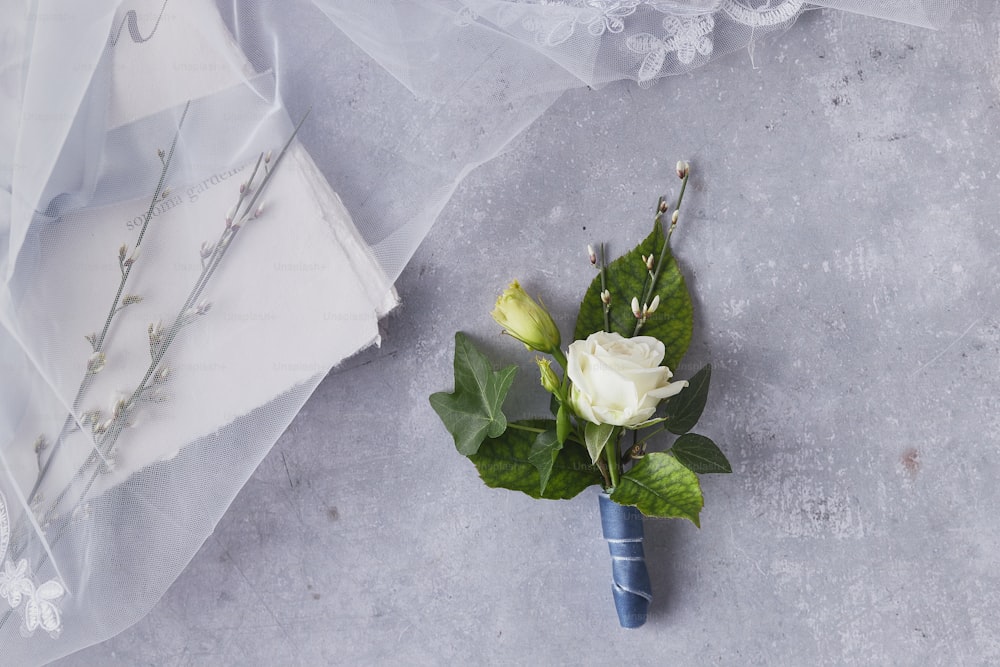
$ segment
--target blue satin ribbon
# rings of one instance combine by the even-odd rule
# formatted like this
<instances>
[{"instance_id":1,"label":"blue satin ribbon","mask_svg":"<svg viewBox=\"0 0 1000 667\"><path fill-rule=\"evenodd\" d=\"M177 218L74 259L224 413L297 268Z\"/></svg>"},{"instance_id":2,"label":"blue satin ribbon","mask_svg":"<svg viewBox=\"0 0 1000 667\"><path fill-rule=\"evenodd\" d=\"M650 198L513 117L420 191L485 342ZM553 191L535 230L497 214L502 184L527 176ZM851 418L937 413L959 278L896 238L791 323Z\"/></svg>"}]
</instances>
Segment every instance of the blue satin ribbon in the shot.
<instances>
[{"instance_id":1,"label":"blue satin ribbon","mask_svg":"<svg viewBox=\"0 0 1000 667\"><path fill-rule=\"evenodd\" d=\"M611 500L607 494L601 492L599 499L603 536L608 543L612 561L613 593L620 624L623 628L639 628L646 622L649 604L652 598L652 589L645 561L643 547L644 532L641 513L636 507L620 505Z\"/></svg>"}]
</instances>

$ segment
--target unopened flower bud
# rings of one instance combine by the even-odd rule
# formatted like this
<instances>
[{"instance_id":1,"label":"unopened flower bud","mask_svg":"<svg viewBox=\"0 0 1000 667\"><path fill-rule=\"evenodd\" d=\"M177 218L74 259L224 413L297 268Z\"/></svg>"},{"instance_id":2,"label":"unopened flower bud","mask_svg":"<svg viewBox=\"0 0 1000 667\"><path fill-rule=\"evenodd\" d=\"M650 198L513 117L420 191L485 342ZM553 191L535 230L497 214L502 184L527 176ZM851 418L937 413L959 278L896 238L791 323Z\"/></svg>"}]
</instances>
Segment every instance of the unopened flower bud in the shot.
<instances>
[{"instance_id":1,"label":"unopened flower bud","mask_svg":"<svg viewBox=\"0 0 1000 667\"><path fill-rule=\"evenodd\" d=\"M633 297L631 303L631 308L634 315L637 319L642 316L642 312L637 297Z\"/></svg>"},{"instance_id":2,"label":"unopened flower bud","mask_svg":"<svg viewBox=\"0 0 1000 667\"><path fill-rule=\"evenodd\" d=\"M588 244L587 248L589 260L592 265L596 265L597 261L597 256L592 246Z\"/></svg>"},{"instance_id":3,"label":"unopened flower bud","mask_svg":"<svg viewBox=\"0 0 1000 667\"><path fill-rule=\"evenodd\" d=\"M667 202L663 199L661 198L658 209L658 212L662 214L662 213L666 213L669 207L668 206Z\"/></svg>"},{"instance_id":4,"label":"unopened flower bud","mask_svg":"<svg viewBox=\"0 0 1000 667\"><path fill-rule=\"evenodd\" d=\"M541 305L533 300L515 280L498 298L491 314L494 320L504 328L506 333L518 339L530 350L549 353L559 349L561 340L559 330L548 311Z\"/></svg>"},{"instance_id":5,"label":"unopened flower bud","mask_svg":"<svg viewBox=\"0 0 1000 667\"><path fill-rule=\"evenodd\" d=\"M127 244L122 244L119 249L118 255L120 263L125 260L128 249Z\"/></svg>"},{"instance_id":6,"label":"unopened flower bud","mask_svg":"<svg viewBox=\"0 0 1000 667\"><path fill-rule=\"evenodd\" d=\"M672 215L671 219L671 223L672 225L676 225L678 221L679 217L679 211L675 210Z\"/></svg>"},{"instance_id":7,"label":"unopened flower bud","mask_svg":"<svg viewBox=\"0 0 1000 667\"><path fill-rule=\"evenodd\" d=\"M240 184L239 192L240 194L244 194L246 192L247 188L247 184L248 183L244 182Z\"/></svg>"},{"instance_id":8,"label":"unopened flower bud","mask_svg":"<svg viewBox=\"0 0 1000 667\"><path fill-rule=\"evenodd\" d=\"M106 355L102 352L94 352L89 358L87 364L87 372L90 374L95 374L100 372L106 366Z\"/></svg>"},{"instance_id":9,"label":"unopened flower bud","mask_svg":"<svg viewBox=\"0 0 1000 667\"><path fill-rule=\"evenodd\" d=\"M257 208L254 214L254 218L257 218L261 216L263 212L264 208L264 204L262 202Z\"/></svg>"},{"instance_id":10,"label":"unopened flower bud","mask_svg":"<svg viewBox=\"0 0 1000 667\"><path fill-rule=\"evenodd\" d=\"M127 398L121 392L115 392L111 397L110 406L111 404L111 409L112 419L117 419L124 413L127 405Z\"/></svg>"},{"instance_id":11,"label":"unopened flower bud","mask_svg":"<svg viewBox=\"0 0 1000 667\"><path fill-rule=\"evenodd\" d=\"M610 291L606 289L601 292L601 301L605 306L609 306L611 302L611 296Z\"/></svg>"},{"instance_id":12,"label":"unopened flower bud","mask_svg":"<svg viewBox=\"0 0 1000 667\"><path fill-rule=\"evenodd\" d=\"M272 154L272 150L269 150L265 156L264 158L264 162L265 164L270 163Z\"/></svg>"},{"instance_id":13,"label":"unopened flower bud","mask_svg":"<svg viewBox=\"0 0 1000 667\"><path fill-rule=\"evenodd\" d=\"M163 328L162 322L158 321L154 323L151 323L148 327L148 333L150 346L152 347L162 342Z\"/></svg>"},{"instance_id":14,"label":"unopened flower bud","mask_svg":"<svg viewBox=\"0 0 1000 667\"><path fill-rule=\"evenodd\" d=\"M558 377L552 368L549 360L540 357L536 357L536 362L539 368L541 385L549 392L554 394L558 391L560 384Z\"/></svg>"},{"instance_id":15,"label":"unopened flower bud","mask_svg":"<svg viewBox=\"0 0 1000 667\"><path fill-rule=\"evenodd\" d=\"M690 167L689 163L685 161L678 161L676 167L676 172L679 178L683 180L689 175Z\"/></svg>"},{"instance_id":16,"label":"unopened flower bud","mask_svg":"<svg viewBox=\"0 0 1000 667\"><path fill-rule=\"evenodd\" d=\"M654 264L654 257L651 253L648 257L644 257L644 261L647 269L652 271Z\"/></svg>"},{"instance_id":17,"label":"unopened flower bud","mask_svg":"<svg viewBox=\"0 0 1000 667\"><path fill-rule=\"evenodd\" d=\"M656 311L659 305L660 301L659 295L655 295L652 301L645 310L644 316L647 316L652 313Z\"/></svg>"}]
</instances>

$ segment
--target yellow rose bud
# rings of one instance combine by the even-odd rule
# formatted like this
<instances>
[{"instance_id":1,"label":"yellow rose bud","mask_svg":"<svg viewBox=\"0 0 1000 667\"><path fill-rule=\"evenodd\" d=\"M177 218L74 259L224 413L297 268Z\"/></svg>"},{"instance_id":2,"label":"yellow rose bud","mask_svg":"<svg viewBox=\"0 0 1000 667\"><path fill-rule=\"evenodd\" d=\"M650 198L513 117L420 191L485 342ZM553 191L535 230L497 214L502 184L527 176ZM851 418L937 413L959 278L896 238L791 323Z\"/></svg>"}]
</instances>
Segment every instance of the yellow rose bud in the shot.
<instances>
[{"instance_id":1,"label":"yellow rose bud","mask_svg":"<svg viewBox=\"0 0 1000 667\"><path fill-rule=\"evenodd\" d=\"M549 392L554 394L557 393L560 386L560 382L548 359L536 357L536 362L539 368L541 385Z\"/></svg>"},{"instance_id":2,"label":"yellow rose bud","mask_svg":"<svg viewBox=\"0 0 1000 667\"><path fill-rule=\"evenodd\" d=\"M498 298L494 309L491 314L495 321L503 327L506 333L518 339L529 349L541 352L549 353L559 349L561 340L559 330L547 310L531 298L515 280Z\"/></svg>"}]
</instances>

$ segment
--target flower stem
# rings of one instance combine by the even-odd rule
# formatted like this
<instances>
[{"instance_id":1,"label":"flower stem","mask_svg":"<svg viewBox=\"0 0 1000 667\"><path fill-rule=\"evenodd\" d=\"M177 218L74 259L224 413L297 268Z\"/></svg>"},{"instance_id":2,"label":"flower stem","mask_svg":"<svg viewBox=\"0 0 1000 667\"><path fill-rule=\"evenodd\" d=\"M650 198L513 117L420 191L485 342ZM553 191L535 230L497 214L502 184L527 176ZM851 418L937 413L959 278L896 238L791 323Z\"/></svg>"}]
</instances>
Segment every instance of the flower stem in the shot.
<instances>
[{"instance_id":1,"label":"flower stem","mask_svg":"<svg viewBox=\"0 0 1000 667\"><path fill-rule=\"evenodd\" d=\"M556 348L550 352L565 373L567 366L567 358L560 348Z\"/></svg>"},{"instance_id":2,"label":"flower stem","mask_svg":"<svg viewBox=\"0 0 1000 667\"><path fill-rule=\"evenodd\" d=\"M606 283L606 267L607 267L605 251L605 245L602 241L600 245L600 268L601 288L602 304L604 320L604 332L611 332L610 323L610 304L603 304L603 296L607 290Z\"/></svg>"},{"instance_id":3,"label":"flower stem","mask_svg":"<svg viewBox=\"0 0 1000 667\"><path fill-rule=\"evenodd\" d=\"M509 422L507 426L516 430L535 433L537 434L544 433L546 429L531 427L520 424Z\"/></svg>"},{"instance_id":4,"label":"flower stem","mask_svg":"<svg viewBox=\"0 0 1000 667\"><path fill-rule=\"evenodd\" d=\"M618 439L614 437L606 443L604 450L610 477L610 488L607 490L610 491L617 487L619 480L620 457L618 455Z\"/></svg>"}]
</instances>

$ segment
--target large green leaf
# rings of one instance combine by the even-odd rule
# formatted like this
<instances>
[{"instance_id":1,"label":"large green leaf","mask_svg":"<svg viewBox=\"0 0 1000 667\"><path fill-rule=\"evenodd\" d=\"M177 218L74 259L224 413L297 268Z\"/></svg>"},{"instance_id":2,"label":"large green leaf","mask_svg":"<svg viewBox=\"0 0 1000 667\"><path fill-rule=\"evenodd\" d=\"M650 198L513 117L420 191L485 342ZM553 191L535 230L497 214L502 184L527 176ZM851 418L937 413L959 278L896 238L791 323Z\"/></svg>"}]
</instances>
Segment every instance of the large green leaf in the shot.
<instances>
[{"instance_id":1,"label":"large green leaf","mask_svg":"<svg viewBox=\"0 0 1000 667\"><path fill-rule=\"evenodd\" d=\"M711 364L707 364L693 376L689 379L689 386L668 400L665 404L665 412L668 419L666 427L670 432L680 435L688 432L696 425L703 412L707 399L711 376Z\"/></svg>"},{"instance_id":2,"label":"large green leaf","mask_svg":"<svg viewBox=\"0 0 1000 667\"><path fill-rule=\"evenodd\" d=\"M601 483L602 477L598 468L592 465L584 449L576 446L561 449L552 464L544 491L542 493L540 473L533 461L542 456L537 449L533 458L532 449L537 437L536 433L519 429L514 425L521 425L547 432L555 430L554 420L525 420L513 423L501 436L485 440L476 454L469 457L476 466L483 481L490 487L521 491L534 498L559 499L570 499L589 486Z\"/></svg>"},{"instance_id":3,"label":"large green leaf","mask_svg":"<svg viewBox=\"0 0 1000 667\"><path fill-rule=\"evenodd\" d=\"M611 499L619 504L636 506L646 516L669 518L687 518L700 528L699 513L703 506L703 498L698 477L669 453L650 453L641 459L626 473L621 477L617 486L610 495Z\"/></svg>"},{"instance_id":4,"label":"large green leaf","mask_svg":"<svg viewBox=\"0 0 1000 667\"><path fill-rule=\"evenodd\" d=\"M454 438L456 447L460 453L468 456L476 453L484 439L501 435L507 427L507 420L502 411L503 402L510 387L517 369L512 365L495 372L488 358L477 350L468 338L461 332L456 332L455 339L454 370L455 380L454 393L438 392L430 396L430 403Z\"/></svg>"},{"instance_id":5,"label":"large green leaf","mask_svg":"<svg viewBox=\"0 0 1000 667\"><path fill-rule=\"evenodd\" d=\"M690 343L693 325L692 304L684 279L672 254L668 251L664 266L660 273L654 294L660 296L660 305L643 326L639 333L657 338L666 346L664 363L672 369L677 367ZM634 249L609 264L606 270L606 285L611 295L610 330L630 338L635 331L636 321L631 309L631 298L636 297L641 301L650 280L642 256L651 254L659 261L664 239L660 224L656 224L651 234ZM593 333L604 329L603 305L600 298L601 280L599 274L592 282L582 301L574 332L575 339L581 340Z\"/></svg>"},{"instance_id":6,"label":"large green leaf","mask_svg":"<svg viewBox=\"0 0 1000 667\"><path fill-rule=\"evenodd\" d=\"M529 461L538 469L540 480L539 489L540 493L544 493L555 461L563 445L558 436L557 430L550 429L536 435L529 456Z\"/></svg>"},{"instance_id":7,"label":"large green leaf","mask_svg":"<svg viewBox=\"0 0 1000 667\"><path fill-rule=\"evenodd\" d=\"M677 438L670 451L682 464L693 472L701 474L712 473L732 473L730 464L724 454L712 440L707 437L693 433L689 433Z\"/></svg>"}]
</instances>

